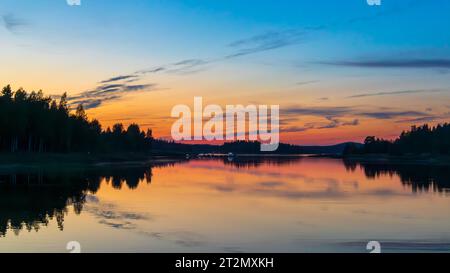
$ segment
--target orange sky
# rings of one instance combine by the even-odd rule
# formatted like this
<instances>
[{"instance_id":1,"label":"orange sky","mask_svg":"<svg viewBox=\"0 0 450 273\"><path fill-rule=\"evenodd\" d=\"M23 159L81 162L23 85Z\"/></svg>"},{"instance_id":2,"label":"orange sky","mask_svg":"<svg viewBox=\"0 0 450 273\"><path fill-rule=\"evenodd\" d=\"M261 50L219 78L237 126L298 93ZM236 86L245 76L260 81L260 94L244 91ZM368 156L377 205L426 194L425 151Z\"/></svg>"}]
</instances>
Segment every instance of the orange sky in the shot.
<instances>
[{"instance_id":1,"label":"orange sky","mask_svg":"<svg viewBox=\"0 0 450 273\"><path fill-rule=\"evenodd\" d=\"M450 117L450 89L448 40L442 36L450 22L446 9L429 2L405 6L396 1L376 7L350 2L324 10L321 4L298 1L281 4L273 2L256 5L239 1L239 5L230 1L201 2L195 7L185 4L166 1L143 1L137 4L126 1L118 1L106 6L96 1L76 7L57 5L53 1L27 2L5 0L0 3L0 8L5 15L0 16L0 85L12 84L14 88L23 87L28 90L44 90L45 94L58 95L68 91L71 104L83 103L90 117L99 119L105 128L117 122L127 125L133 122L140 124L143 129L152 128L156 137L170 138L170 129L175 119L169 118L172 108L180 103L192 106L194 97L201 96L205 104L232 105L280 105L281 141L307 145L316 144L334 144L347 141L363 141L368 134L391 139L414 124L446 122ZM424 14L433 16L424 21Z\"/></svg>"}]
</instances>

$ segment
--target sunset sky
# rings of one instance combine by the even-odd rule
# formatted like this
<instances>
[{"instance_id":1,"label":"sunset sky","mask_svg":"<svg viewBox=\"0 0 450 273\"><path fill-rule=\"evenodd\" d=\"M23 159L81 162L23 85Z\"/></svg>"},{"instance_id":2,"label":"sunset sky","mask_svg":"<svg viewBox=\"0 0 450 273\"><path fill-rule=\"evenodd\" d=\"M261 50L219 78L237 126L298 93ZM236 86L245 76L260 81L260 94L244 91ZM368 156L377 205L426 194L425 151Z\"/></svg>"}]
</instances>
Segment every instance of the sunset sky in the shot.
<instances>
[{"instance_id":1,"label":"sunset sky","mask_svg":"<svg viewBox=\"0 0 450 273\"><path fill-rule=\"evenodd\" d=\"M193 105L194 96L202 96L205 104L249 104L280 105L281 141L298 144L333 144L346 141L363 141L368 134L391 139L412 125L450 121L450 0L382 0L382 6L369 6L365 0L270 1L236 0L81 0L82 6L68 6L65 0L0 0L0 87L10 83L15 89L22 87L28 90L44 90L45 94L57 95L68 92L72 104L84 103L90 117L99 119L105 127L121 121L126 125L136 121L144 128L152 128L156 137L170 138L170 128L174 120L170 116L171 108L178 104Z\"/></svg>"}]
</instances>

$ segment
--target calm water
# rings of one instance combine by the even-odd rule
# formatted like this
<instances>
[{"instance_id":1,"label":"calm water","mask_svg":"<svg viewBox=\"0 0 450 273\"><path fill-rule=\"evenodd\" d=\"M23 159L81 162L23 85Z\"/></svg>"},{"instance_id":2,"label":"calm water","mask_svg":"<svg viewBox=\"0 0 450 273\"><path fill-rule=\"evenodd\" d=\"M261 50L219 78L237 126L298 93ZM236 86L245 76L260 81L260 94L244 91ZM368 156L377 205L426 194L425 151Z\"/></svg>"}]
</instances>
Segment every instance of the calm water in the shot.
<instances>
[{"instance_id":1,"label":"calm water","mask_svg":"<svg viewBox=\"0 0 450 273\"><path fill-rule=\"evenodd\" d=\"M0 171L0 252L65 252L68 241L80 241L83 252L367 252L365 248L369 240L381 241L383 251L450 251L450 169L445 167L374 165L349 164L340 160L307 158L285 159L240 158L232 162L221 159L195 160L173 164L160 164L149 166L118 166L79 170L53 170L37 169Z\"/></svg>"}]
</instances>

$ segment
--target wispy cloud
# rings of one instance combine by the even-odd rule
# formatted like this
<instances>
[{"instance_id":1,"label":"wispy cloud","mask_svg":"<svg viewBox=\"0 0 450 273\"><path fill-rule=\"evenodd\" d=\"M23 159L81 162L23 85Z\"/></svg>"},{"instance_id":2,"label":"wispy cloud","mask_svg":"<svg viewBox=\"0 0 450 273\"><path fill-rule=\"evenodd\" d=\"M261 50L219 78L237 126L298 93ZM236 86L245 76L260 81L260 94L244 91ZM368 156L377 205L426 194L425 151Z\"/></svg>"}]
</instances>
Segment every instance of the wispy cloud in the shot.
<instances>
[{"instance_id":1,"label":"wispy cloud","mask_svg":"<svg viewBox=\"0 0 450 273\"><path fill-rule=\"evenodd\" d=\"M116 100L123 98L127 94L140 91L153 91L157 89L157 84L138 84L134 85L126 84L103 84L92 90L84 92L76 96L70 97L68 99L69 103L74 106L81 104L87 109L95 108L101 106L104 102Z\"/></svg>"},{"instance_id":2,"label":"wispy cloud","mask_svg":"<svg viewBox=\"0 0 450 273\"><path fill-rule=\"evenodd\" d=\"M138 76L134 75L121 75L123 76L118 76L105 80L104 80L99 83L110 83L119 81L124 80L130 80L138 78Z\"/></svg>"},{"instance_id":3,"label":"wispy cloud","mask_svg":"<svg viewBox=\"0 0 450 273\"><path fill-rule=\"evenodd\" d=\"M396 91L384 92L366 93L349 96L346 98L358 98L369 97L382 96L401 95L413 94L420 93L428 93L441 92L445 90L433 89L428 89L430 90L424 89L420 89L422 90L402 90Z\"/></svg>"},{"instance_id":4,"label":"wispy cloud","mask_svg":"<svg viewBox=\"0 0 450 273\"><path fill-rule=\"evenodd\" d=\"M290 117L295 116L311 116L324 117L328 119L349 116L353 116L366 117L378 119L389 119L401 117L427 117L431 114L419 111L404 111L392 109L381 108L377 108L372 111L364 111L359 108L361 107L340 106L331 107L321 107L292 106L284 108L282 111L282 115Z\"/></svg>"},{"instance_id":5,"label":"wispy cloud","mask_svg":"<svg viewBox=\"0 0 450 273\"><path fill-rule=\"evenodd\" d=\"M18 18L16 15L12 14L4 14L6 15L2 15L1 18L6 29L9 31L14 33L20 29L20 28L25 26L29 24L28 23L22 19Z\"/></svg>"},{"instance_id":6,"label":"wispy cloud","mask_svg":"<svg viewBox=\"0 0 450 273\"><path fill-rule=\"evenodd\" d=\"M304 81L298 82L295 84L300 86L312 84L320 82L321 81L315 80L312 80L308 81Z\"/></svg>"},{"instance_id":7,"label":"wispy cloud","mask_svg":"<svg viewBox=\"0 0 450 273\"><path fill-rule=\"evenodd\" d=\"M313 129L332 129L344 126L358 126L360 123L359 119L348 120L344 120L330 117L327 117L328 122L318 122L308 123L303 126L289 126L283 127L282 126L281 131L285 133L288 133L297 132L295 133L307 131Z\"/></svg>"},{"instance_id":8,"label":"wispy cloud","mask_svg":"<svg viewBox=\"0 0 450 273\"><path fill-rule=\"evenodd\" d=\"M440 118L439 117L433 116L427 116L429 117L424 117L408 119L404 119L396 121L396 123L407 123L409 124L414 123L427 122L431 122L436 120Z\"/></svg>"},{"instance_id":9,"label":"wispy cloud","mask_svg":"<svg viewBox=\"0 0 450 273\"><path fill-rule=\"evenodd\" d=\"M271 31L261 34L257 35L247 38L235 41L229 44L229 48L230 47L236 50L236 51L224 57L227 58L225 59L238 57L270 50L272 50L292 45L297 44L304 41L306 33L304 30L294 29L293 30Z\"/></svg>"},{"instance_id":10,"label":"wispy cloud","mask_svg":"<svg viewBox=\"0 0 450 273\"><path fill-rule=\"evenodd\" d=\"M212 60L200 59L186 59L177 62L158 66L147 69L136 71L133 75L142 75L160 73L185 74L193 73L204 70L206 66L212 62Z\"/></svg>"},{"instance_id":11,"label":"wispy cloud","mask_svg":"<svg viewBox=\"0 0 450 273\"><path fill-rule=\"evenodd\" d=\"M367 117L377 119L381 119L385 120L388 119L392 119L404 117L426 117L430 115L427 113L422 112L418 111L373 111L371 112L362 112L356 113L356 114Z\"/></svg>"},{"instance_id":12,"label":"wispy cloud","mask_svg":"<svg viewBox=\"0 0 450 273\"><path fill-rule=\"evenodd\" d=\"M131 83L143 80L147 74L164 73L185 74L197 72L210 62L210 61L199 59L187 59L181 61L144 70L140 70L129 74L116 76L100 81L100 85L94 89L69 98L69 101L72 105L83 104L86 109L99 107L103 102L107 101L118 100L128 93L140 91L152 91L156 90L157 84L154 83L150 84L129 84Z\"/></svg>"},{"instance_id":13,"label":"wispy cloud","mask_svg":"<svg viewBox=\"0 0 450 273\"><path fill-rule=\"evenodd\" d=\"M332 129L344 126L359 126L361 118L366 118L382 120L392 120L397 123L408 122L430 121L436 119L435 115L429 112L415 111L406 111L380 107L376 107L372 110L364 110L368 107L361 108L356 106L352 107L347 106L325 107L290 106L283 109L281 112L282 117L281 122L282 127L280 131L287 132L301 132L313 129ZM304 116L311 116L323 119L326 121L312 122L306 123L300 126L296 124Z\"/></svg>"},{"instance_id":14,"label":"wispy cloud","mask_svg":"<svg viewBox=\"0 0 450 273\"><path fill-rule=\"evenodd\" d=\"M280 128L280 131L284 133L298 133L306 131L312 129L305 126L285 126Z\"/></svg>"},{"instance_id":15,"label":"wispy cloud","mask_svg":"<svg viewBox=\"0 0 450 273\"><path fill-rule=\"evenodd\" d=\"M290 116L294 115L299 116L317 116L326 117L343 116L347 114L350 114L354 112L354 108L345 106L327 107L310 107L294 106L290 106L292 107L288 107L281 110L282 114L283 115Z\"/></svg>"},{"instance_id":16,"label":"wispy cloud","mask_svg":"<svg viewBox=\"0 0 450 273\"><path fill-rule=\"evenodd\" d=\"M186 59L188 60L183 60L179 62L175 63L170 67L165 70L170 73L187 74L197 72L203 70L207 64L208 64L212 61L201 59Z\"/></svg>"},{"instance_id":17,"label":"wispy cloud","mask_svg":"<svg viewBox=\"0 0 450 273\"><path fill-rule=\"evenodd\" d=\"M355 60L343 61L321 62L318 63L326 65L343 66L364 68L398 68L423 69L430 68L437 69L435 68L443 69L450 69L450 59L442 58L437 59L391 59L369 60Z\"/></svg>"},{"instance_id":18,"label":"wispy cloud","mask_svg":"<svg viewBox=\"0 0 450 273\"><path fill-rule=\"evenodd\" d=\"M356 126L360 124L359 119L354 119L350 121L344 121L339 119L328 117L330 118L326 118L329 120L329 123L323 124L314 125L316 129L328 129L335 128L343 126Z\"/></svg>"},{"instance_id":19,"label":"wispy cloud","mask_svg":"<svg viewBox=\"0 0 450 273\"><path fill-rule=\"evenodd\" d=\"M307 31L295 29L293 30L286 30L272 31L235 41L228 44L228 48L230 48L234 51L226 55L208 59L196 58L185 59L180 61L137 71L133 74L141 75L158 73L189 74L205 70L207 65L218 62L222 62L232 58L235 58L270 50L273 50L295 44L300 43L305 35Z\"/></svg>"},{"instance_id":20,"label":"wispy cloud","mask_svg":"<svg viewBox=\"0 0 450 273\"><path fill-rule=\"evenodd\" d=\"M210 62L209 61L200 59L188 59L166 65L156 67L149 69L136 71L129 74L116 76L100 81L100 85L94 89L69 98L69 101L72 105L83 104L86 109L100 107L103 102L117 100L121 98L128 93L140 91L152 91L156 90L157 84L129 84L131 83L143 80L146 74L163 73L169 73L182 74L193 73L201 69Z\"/></svg>"}]
</instances>

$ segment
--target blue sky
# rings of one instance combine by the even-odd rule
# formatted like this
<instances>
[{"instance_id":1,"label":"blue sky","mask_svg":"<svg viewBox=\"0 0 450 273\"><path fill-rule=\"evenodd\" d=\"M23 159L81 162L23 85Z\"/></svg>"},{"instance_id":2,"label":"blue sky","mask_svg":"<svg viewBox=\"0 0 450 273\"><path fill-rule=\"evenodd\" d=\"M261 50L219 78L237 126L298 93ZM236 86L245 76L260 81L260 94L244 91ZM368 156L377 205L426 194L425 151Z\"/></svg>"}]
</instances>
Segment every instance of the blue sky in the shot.
<instances>
[{"instance_id":1,"label":"blue sky","mask_svg":"<svg viewBox=\"0 0 450 273\"><path fill-rule=\"evenodd\" d=\"M447 116L445 101L449 99L450 73L450 2L445 0L382 0L382 6L369 6L365 0L274 1L196 0L183 1L153 0L83 0L80 7L69 7L64 0L2 0L0 4L0 58L4 61L0 67L0 84L12 83L14 87L22 86L28 89L43 89L48 93L59 94L67 90L75 102L84 102L93 114L104 120L115 120L125 115L135 117L148 124L170 112L170 107L177 103L186 103L195 95L201 95L208 101L222 103L246 103L279 104L283 107L364 107L371 111L379 111L383 106L399 113L409 113L389 119L391 129L381 132L387 137L408 126L403 120L443 121ZM307 132L317 137L330 133L316 128L327 126L304 126L316 122L328 123L330 117L315 115L301 125L298 120L286 128L295 133L295 128L301 129L290 140ZM359 115L340 117L340 124L351 124L350 120L358 120L350 131L359 128L369 130L373 124L387 120L363 121L369 117ZM127 82L118 89L112 89L114 96L101 95L110 79L118 77ZM154 106L160 114L147 114L143 101L152 105L156 99L161 102ZM322 140L327 143L338 141L348 135ZM365 134L353 132L354 140Z\"/></svg>"}]
</instances>

